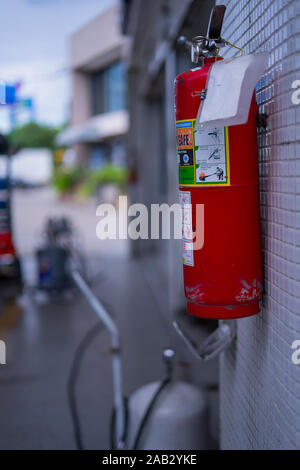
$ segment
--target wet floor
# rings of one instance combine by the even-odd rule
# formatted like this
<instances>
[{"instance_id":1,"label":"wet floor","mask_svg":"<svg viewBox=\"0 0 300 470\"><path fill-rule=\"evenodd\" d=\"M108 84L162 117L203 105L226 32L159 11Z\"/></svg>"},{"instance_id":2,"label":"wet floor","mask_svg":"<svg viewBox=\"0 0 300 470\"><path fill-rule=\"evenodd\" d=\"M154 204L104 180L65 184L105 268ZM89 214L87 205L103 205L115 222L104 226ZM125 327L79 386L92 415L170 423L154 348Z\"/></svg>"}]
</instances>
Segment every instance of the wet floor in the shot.
<instances>
[{"instance_id":1,"label":"wet floor","mask_svg":"<svg viewBox=\"0 0 300 470\"><path fill-rule=\"evenodd\" d=\"M43 303L27 294L21 301L23 311L6 335L7 353L7 364L0 367L0 412L1 416L0 449L72 449L75 445L67 394L67 382L73 357L77 346L87 331L97 323L97 319L79 293L75 298L54 300ZM143 269L139 262L125 261L101 261L106 275L93 287L99 297L108 303L119 325L122 334L125 390L127 395L146 382L161 378L164 372L161 359L161 352L171 341L166 327L157 309L157 304L144 277ZM111 365L109 353L109 336L103 328L91 343L83 359L76 393L79 406L83 440L86 448L95 449L109 449L109 422L113 403L112 398Z\"/></svg>"},{"instance_id":2,"label":"wet floor","mask_svg":"<svg viewBox=\"0 0 300 470\"><path fill-rule=\"evenodd\" d=\"M85 248L89 276L94 292L108 307L118 324L121 332L124 379L124 391L127 396L143 384L163 378L162 350L166 347L177 345L176 377L193 378L199 385L214 389L217 379L217 362L200 365L193 360L184 346L180 346L168 315L167 278L163 275L156 258L129 259L127 242L101 242L94 236L97 219L95 215L96 204L92 200L83 205L72 201L59 200L49 188L34 191L17 191L14 196L14 218L15 236L22 261L25 284L24 294L17 304L6 305L0 312L0 339L5 339L7 352L6 365L0 365L0 449L75 449L75 442L67 391L71 366L78 346L88 331L97 324L98 320L86 301L78 292L74 291L63 297L48 299L35 292L36 270L33 253L35 248L41 243L43 224L49 215L67 215L71 218ZM78 382L75 391L78 405L81 431L84 447L88 449L109 449L109 426L113 401L109 334L102 328L89 344L80 366ZM217 432L217 407L213 405L211 416L215 435ZM208 396L216 396L213 390Z\"/></svg>"}]
</instances>

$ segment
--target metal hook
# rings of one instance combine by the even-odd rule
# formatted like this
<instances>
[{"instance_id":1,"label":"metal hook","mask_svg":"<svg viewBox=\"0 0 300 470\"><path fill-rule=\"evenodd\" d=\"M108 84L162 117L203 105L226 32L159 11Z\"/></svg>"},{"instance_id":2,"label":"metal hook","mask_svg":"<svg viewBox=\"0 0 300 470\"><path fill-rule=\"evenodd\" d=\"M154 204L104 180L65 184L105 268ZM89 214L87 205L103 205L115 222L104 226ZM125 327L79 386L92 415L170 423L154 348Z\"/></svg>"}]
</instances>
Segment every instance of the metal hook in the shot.
<instances>
[{"instance_id":1,"label":"metal hook","mask_svg":"<svg viewBox=\"0 0 300 470\"><path fill-rule=\"evenodd\" d=\"M195 357L199 360L203 361L207 361L212 359L228 348L236 336L236 320L232 319L233 320L220 320L219 327L205 339L199 344L198 344L187 335L179 325L177 321L173 321L173 326L179 335L183 340Z\"/></svg>"}]
</instances>

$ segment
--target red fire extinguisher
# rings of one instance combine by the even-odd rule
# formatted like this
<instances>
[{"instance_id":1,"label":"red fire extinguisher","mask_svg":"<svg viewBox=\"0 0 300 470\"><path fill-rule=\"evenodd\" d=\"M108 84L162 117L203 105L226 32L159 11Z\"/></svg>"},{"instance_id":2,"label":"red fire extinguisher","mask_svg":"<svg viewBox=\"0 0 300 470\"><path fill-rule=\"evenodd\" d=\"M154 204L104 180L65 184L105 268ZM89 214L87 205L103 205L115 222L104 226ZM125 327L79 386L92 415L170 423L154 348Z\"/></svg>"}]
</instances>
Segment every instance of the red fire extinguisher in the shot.
<instances>
[{"instance_id":1,"label":"red fire extinguisher","mask_svg":"<svg viewBox=\"0 0 300 470\"><path fill-rule=\"evenodd\" d=\"M259 301L262 295L262 265L260 231L259 187L256 108L255 98L253 97L247 124L199 130L195 130L195 122L201 101L205 97L207 78L211 67L215 60L222 60L217 56L223 41L220 34L225 7L220 6L214 8L207 37L197 37L191 42L185 41L191 49L193 61L197 63L197 67L180 74L175 81L176 127L180 198L183 203L191 207L190 214L183 214L183 253L184 283L188 313L199 317L223 319L244 317L259 313ZM184 238L187 231L197 232L196 221L196 205L204 207L203 227L204 233L203 245L201 249L194 249L195 245Z\"/></svg>"}]
</instances>

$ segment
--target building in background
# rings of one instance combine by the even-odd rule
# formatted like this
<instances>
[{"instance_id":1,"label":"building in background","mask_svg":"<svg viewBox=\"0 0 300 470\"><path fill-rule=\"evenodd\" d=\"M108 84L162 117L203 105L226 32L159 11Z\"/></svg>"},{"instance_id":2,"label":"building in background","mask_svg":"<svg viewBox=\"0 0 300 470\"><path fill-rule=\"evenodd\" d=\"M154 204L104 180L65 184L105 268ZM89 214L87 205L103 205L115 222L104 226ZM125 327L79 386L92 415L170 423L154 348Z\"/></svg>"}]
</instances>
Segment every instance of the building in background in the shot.
<instances>
[{"instance_id":1,"label":"building in background","mask_svg":"<svg viewBox=\"0 0 300 470\"><path fill-rule=\"evenodd\" d=\"M72 106L70 124L68 128L59 134L57 141L58 145L70 147L75 151L75 161L91 168L98 167L107 162L118 164L125 164L125 158L124 137L128 129L128 115L126 109L126 79L123 58L125 43L119 27L120 23L119 6L115 5L94 19L72 35L71 40L72 94Z\"/></svg>"},{"instance_id":2,"label":"building in background","mask_svg":"<svg viewBox=\"0 0 300 470\"><path fill-rule=\"evenodd\" d=\"M261 209L265 286L262 310L259 315L237 321L237 339L221 357L220 391L220 425L221 447L227 449L298 449L300 440L299 390L300 368L292 362L292 343L300 338L300 256L298 191L299 181L299 134L295 131L299 122L299 110L291 101L293 80L299 79L299 2L295 0L224 0L216 3L225 3L227 7L222 35L249 53L266 50L270 53L269 67L257 86L257 99L261 111L268 114L268 128L259 134L259 152L261 187ZM176 75L192 67L189 57L176 48L176 38L183 33L189 38L206 32L210 11L216 2L209 0L155 0L148 2L141 0L123 0L123 27L130 40L128 63L128 102L131 124L128 136L128 161L136 176L129 192L133 201L148 204L167 201L173 203L178 201L178 181L175 140L173 81ZM135 251L141 255L148 250L158 255L157 267L165 277L169 286L169 308L164 314L171 318L184 306L180 242L139 241L135 245ZM192 369L192 379L198 382L203 375L200 363ZM232 50L227 50L225 56L233 55Z\"/></svg>"}]
</instances>

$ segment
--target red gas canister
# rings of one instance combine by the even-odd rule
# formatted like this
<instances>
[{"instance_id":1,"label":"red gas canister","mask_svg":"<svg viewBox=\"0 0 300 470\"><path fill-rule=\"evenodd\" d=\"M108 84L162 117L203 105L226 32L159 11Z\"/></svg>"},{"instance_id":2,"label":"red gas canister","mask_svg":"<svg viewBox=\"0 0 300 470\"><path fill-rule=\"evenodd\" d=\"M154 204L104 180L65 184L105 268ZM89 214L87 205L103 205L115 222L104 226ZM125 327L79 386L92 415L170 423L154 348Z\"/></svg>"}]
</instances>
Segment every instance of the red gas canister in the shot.
<instances>
[{"instance_id":1,"label":"red gas canister","mask_svg":"<svg viewBox=\"0 0 300 470\"><path fill-rule=\"evenodd\" d=\"M198 249L183 237L184 284L188 312L199 317L223 319L249 316L260 312L259 301L262 295L262 266L260 232L258 156L255 97L253 97L247 124L227 127L195 130L195 122L210 68L216 59L215 57L206 57L199 67L180 74L175 81L175 93L177 152L179 171L179 182L181 203L190 205L190 213L183 217L183 235L188 229L198 233L200 228L196 226L196 205L203 205L204 210L203 227L204 242L202 248Z\"/></svg>"}]
</instances>

